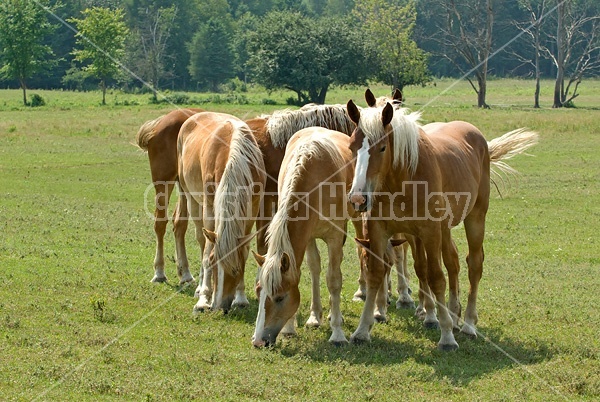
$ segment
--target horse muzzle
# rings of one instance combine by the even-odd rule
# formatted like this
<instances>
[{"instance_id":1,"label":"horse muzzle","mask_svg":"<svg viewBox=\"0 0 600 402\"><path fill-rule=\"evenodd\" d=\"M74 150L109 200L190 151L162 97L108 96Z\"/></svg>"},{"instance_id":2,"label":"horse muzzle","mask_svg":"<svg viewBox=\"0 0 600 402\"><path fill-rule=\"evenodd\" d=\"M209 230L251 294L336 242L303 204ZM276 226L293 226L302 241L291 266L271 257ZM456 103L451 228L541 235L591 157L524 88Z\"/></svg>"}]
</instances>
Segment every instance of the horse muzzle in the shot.
<instances>
[{"instance_id":1,"label":"horse muzzle","mask_svg":"<svg viewBox=\"0 0 600 402\"><path fill-rule=\"evenodd\" d=\"M355 193L353 194L349 194L349 200L352 205L354 209L360 212L367 212L370 208L370 196L366 193Z\"/></svg>"}]
</instances>

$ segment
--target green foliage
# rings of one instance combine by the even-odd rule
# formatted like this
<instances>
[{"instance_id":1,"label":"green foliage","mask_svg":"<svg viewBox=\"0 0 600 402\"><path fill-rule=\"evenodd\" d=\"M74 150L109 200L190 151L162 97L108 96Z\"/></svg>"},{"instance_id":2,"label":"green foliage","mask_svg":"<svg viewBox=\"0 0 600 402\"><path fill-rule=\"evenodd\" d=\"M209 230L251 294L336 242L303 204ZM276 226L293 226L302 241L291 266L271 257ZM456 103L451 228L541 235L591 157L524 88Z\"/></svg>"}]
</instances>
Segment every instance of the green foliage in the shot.
<instances>
[{"instance_id":1,"label":"green foliage","mask_svg":"<svg viewBox=\"0 0 600 402\"><path fill-rule=\"evenodd\" d=\"M209 89L212 91L217 91L220 85L230 78L234 76L233 66L234 56L231 47L231 37L225 25L221 20L211 19L195 33L188 47L190 54L190 60L189 71L195 82L197 82L202 89Z\"/></svg>"},{"instance_id":2,"label":"green foliage","mask_svg":"<svg viewBox=\"0 0 600 402\"><path fill-rule=\"evenodd\" d=\"M51 48L45 42L55 29L56 25L51 24L48 19L48 11L56 11L58 5L50 5L49 0L42 0L34 2L29 0L3 0L0 4L0 77L14 79L18 81L23 91L23 104L27 105L26 88L26 81L33 75L56 64L56 60L49 59L54 54Z\"/></svg>"},{"instance_id":3,"label":"green foliage","mask_svg":"<svg viewBox=\"0 0 600 402\"><path fill-rule=\"evenodd\" d=\"M119 72L120 62L124 56L125 40L129 31L124 21L124 11L120 9L113 9L98 7L93 7L83 11L84 19L71 18L69 21L75 24L78 30L77 35L77 44L82 47L73 51L76 60L83 63L90 63L84 65L83 70L100 80L103 93L102 104L105 104L106 81L115 78Z\"/></svg>"},{"instance_id":4,"label":"green foliage","mask_svg":"<svg viewBox=\"0 0 600 402\"><path fill-rule=\"evenodd\" d=\"M36 107L43 106L46 104L45 101L41 95L37 94L33 94L31 97L30 106L32 107Z\"/></svg>"},{"instance_id":5,"label":"green foliage","mask_svg":"<svg viewBox=\"0 0 600 402\"><path fill-rule=\"evenodd\" d=\"M271 12L263 18L255 31L248 33L249 51L250 56L249 63L252 70L252 79L269 89L286 88L297 93L299 103L324 103L327 91L331 85L364 84L369 73L365 61L365 53L363 43L356 31L351 29L346 20L330 19L313 20L295 12Z\"/></svg>"},{"instance_id":6,"label":"green foliage","mask_svg":"<svg viewBox=\"0 0 600 402\"><path fill-rule=\"evenodd\" d=\"M414 0L404 2L384 0L357 0L355 5L354 14L361 23L363 32L367 33L368 40L376 63L376 79L395 88L403 89L406 85L422 85L432 80L427 68L427 54L419 48L413 38L413 33L416 20L416 10Z\"/></svg>"}]
</instances>

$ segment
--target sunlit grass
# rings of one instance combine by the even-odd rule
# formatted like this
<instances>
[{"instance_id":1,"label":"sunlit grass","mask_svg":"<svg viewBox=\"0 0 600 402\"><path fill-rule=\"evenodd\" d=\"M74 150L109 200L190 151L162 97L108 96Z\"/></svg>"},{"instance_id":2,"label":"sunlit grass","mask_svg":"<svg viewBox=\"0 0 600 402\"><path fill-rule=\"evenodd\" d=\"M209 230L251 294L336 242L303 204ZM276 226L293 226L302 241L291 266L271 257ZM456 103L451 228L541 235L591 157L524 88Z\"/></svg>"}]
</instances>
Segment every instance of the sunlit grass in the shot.
<instances>
[{"instance_id":1,"label":"sunlit grass","mask_svg":"<svg viewBox=\"0 0 600 402\"><path fill-rule=\"evenodd\" d=\"M109 95L107 107L101 107L99 93L39 92L46 100L46 107L22 108L20 91L0 91L0 335L2 342L0 373L0 400L206 400L395 400L593 400L600 397L599 289L600 247L597 234L600 220L600 112L599 81L584 81L575 109L550 109L550 82L545 83L543 109L532 109L532 81L490 80L488 111L473 107L476 97L466 82L461 83L424 107L452 82L445 79L425 88L406 88L407 105L413 109L422 108L424 122L463 119L477 125L489 139L524 125L540 133L540 143L530 152L535 156L519 156L510 162L522 174L503 190L503 197L493 194L486 229L486 258L479 296L480 336L476 341L457 336L460 348L455 354L436 351L439 332L424 329L410 312L389 308L389 324L375 324L372 344L336 348L328 344L329 325L315 331L301 328L308 315L310 290L306 270L302 277L299 337L281 340L273 350L255 350L250 343L258 305L251 289L256 267L253 259L248 262L246 282L251 303L248 309L192 316L193 288L151 284L154 234L143 196L150 182L147 156L131 144L140 123L169 111L173 106L148 104L149 95ZM352 240L345 248L343 300L344 329L348 337L358 324L362 305L351 301L358 273ZM248 96L258 101L246 105L206 104L202 107L249 117L283 108L290 93L255 93ZM332 89L327 102L344 103L350 98L363 105L364 88ZM466 250L463 229L454 230L461 257L462 302L465 307L468 282L464 257ZM172 234L166 233L167 275L176 280ZM199 268L198 248L191 229L188 234L188 251L196 274ZM279 98L277 105L261 105L261 98ZM127 98L132 106L114 105L116 97ZM390 89L380 85L372 87L377 96ZM328 290L323 286L324 305Z\"/></svg>"}]
</instances>

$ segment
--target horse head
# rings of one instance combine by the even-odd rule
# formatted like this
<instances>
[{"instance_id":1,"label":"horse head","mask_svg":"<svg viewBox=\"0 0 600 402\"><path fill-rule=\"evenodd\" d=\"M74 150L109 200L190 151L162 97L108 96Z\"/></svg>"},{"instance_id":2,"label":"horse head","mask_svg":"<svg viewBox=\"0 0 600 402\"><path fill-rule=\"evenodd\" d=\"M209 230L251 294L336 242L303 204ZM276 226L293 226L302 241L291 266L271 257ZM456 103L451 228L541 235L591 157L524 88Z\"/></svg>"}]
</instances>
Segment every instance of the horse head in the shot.
<instances>
[{"instance_id":1,"label":"horse head","mask_svg":"<svg viewBox=\"0 0 600 402\"><path fill-rule=\"evenodd\" d=\"M299 279L294 264L293 257L284 252L266 257L253 253L260 267L261 272L259 284L256 289L259 300L259 308L253 340L253 345L257 347L270 346L275 344L277 336L288 321L293 317L297 310L300 302Z\"/></svg>"},{"instance_id":2,"label":"horse head","mask_svg":"<svg viewBox=\"0 0 600 402\"><path fill-rule=\"evenodd\" d=\"M384 178L391 167L393 159L391 142L394 140L390 134L391 129L389 126L394 114L394 110L391 104L387 103L383 108L370 108L360 111L351 99L347 104L348 115L357 126L350 138L350 146L355 162L355 173L351 188L348 196L351 203L356 210L362 212L369 211L372 207L374 193L380 189ZM367 119L361 119L361 115L368 115ZM373 114L377 114L378 118L374 118Z\"/></svg>"}]
</instances>

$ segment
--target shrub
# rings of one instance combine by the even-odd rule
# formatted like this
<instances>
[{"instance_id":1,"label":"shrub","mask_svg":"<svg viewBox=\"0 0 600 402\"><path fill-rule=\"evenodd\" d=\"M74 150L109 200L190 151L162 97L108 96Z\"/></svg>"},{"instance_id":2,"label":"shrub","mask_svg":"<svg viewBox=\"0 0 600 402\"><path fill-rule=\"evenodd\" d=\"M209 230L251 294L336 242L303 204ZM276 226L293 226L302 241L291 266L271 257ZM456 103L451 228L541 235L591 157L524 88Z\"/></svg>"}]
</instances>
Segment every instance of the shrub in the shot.
<instances>
[{"instance_id":1,"label":"shrub","mask_svg":"<svg viewBox=\"0 0 600 402\"><path fill-rule=\"evenodd\" d=\"M44 106L45 104L45 100L38 94L33 94L31 97L30 105L31 107L35 107Z\"/></svg>"}]
</instances>

